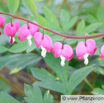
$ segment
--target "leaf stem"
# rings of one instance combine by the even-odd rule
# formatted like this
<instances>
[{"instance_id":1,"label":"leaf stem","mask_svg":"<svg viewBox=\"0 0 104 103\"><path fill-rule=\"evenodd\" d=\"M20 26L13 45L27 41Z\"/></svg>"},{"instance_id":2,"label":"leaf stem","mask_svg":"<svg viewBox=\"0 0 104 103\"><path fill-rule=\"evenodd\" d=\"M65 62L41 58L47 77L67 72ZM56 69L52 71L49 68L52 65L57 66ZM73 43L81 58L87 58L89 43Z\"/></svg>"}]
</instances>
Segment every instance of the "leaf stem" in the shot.
<instances>
[{"instance_id":1,"label":"leaf stem","mask_svg":"<svg viewBox=\"0 0 104 103\"><path fill-rule=\"evenodd\" d=\"M40 25L29 20L16 16L6 13L0 12L0 14L7 15L12 17L18 19L28 22L37 26L44 29L45 30L46 30L60 36L68 38L79 39L87 39L99 37L104 36L104 33L96 35L90 36L85 37L87 36L75 36L67 35L59 33L47 28Z\"/></svg>"},{"instance_id":2,"label":"leaf stem","mask_svg":"<svg viewBox=\"0 0 104 103\"><path fill-rule=\"evenodd\" d=\"M90 83L86 77L84 80L93 91L94 88Z\"/></svg>"},{"instance_id":3,"label":"leaf stem","mask_svg":"<svg viewBox=\"0 0 104 103\"><path fill-rule=\"evenodd\" d=\"M25 93L20 89L14 85L9 81L2 76L0 74L0 79L3 81L15 90L16 90L17 93L21 94L26 97Z\"/></svg>"}]
</instances>

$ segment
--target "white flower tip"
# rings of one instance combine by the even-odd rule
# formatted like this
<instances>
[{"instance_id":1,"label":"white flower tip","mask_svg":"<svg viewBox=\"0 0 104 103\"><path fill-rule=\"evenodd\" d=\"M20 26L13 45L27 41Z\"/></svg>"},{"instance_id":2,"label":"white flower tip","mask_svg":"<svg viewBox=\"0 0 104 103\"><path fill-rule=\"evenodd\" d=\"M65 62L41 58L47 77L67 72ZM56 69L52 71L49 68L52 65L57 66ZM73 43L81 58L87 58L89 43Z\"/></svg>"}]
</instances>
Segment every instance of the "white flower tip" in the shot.
<instances>
[{"instance_id":1,"label":"white flower tip","mask_svg":"<svg viewBox=\"0 0 104 103\"><path fill-rule=\"evenodd\" d=\"M31 46L32 44L31 40L29 41L28 42L28 46Z\"/></svg>"},{"instance_id":2,"label":"white flower tip","mask_svg":"<svg viewBox=\"0 0 104 103\"><path fill-rule=\"evenodd\" d=\"M46 57L46 52L47 52L45 48L41 46L42 52L41 50L41 55L42 57Z\"/></svg>"},{"instance_id":3,"label":"white flower tip","mask_svg":"<svg viewBox=\"0 0 104 103\"><path fill-rule=\"evenodd\" d=\"M61 65L62 67L65 66L65 56L64 58L61 54L60 59L61 57Z\"/></svg>"},{"instance_id":4,"label":"white flower tip","mask_svg":"<svg viewBox=\"0 0 104 103\"><path fill-rule=\"evenodd\" d=\"M13 42L12 45L15 41L15 38L13 36ZM10 35L9 38L11 39Z\"/></svg>"},{"instance_id":5,"label":"white flower tip","mask_svg":"<svg viewBox=\"0 0 104 103\"><path fill-rule=\"evenodd\" d=\"M88 63L88 59L84 61L84 64L87 65Z\"/></svg>"},{"instance_id":6,"label":"white flower tip","mask_svg":"<svg viewBox=\"0 0 104 103\"><path fill-rule=\"evenodd\" d=\"M15 42L15 38L13 36L13 44Z\"/></svg>"},{"instance_id":7,"label":"white flower tip","mask_svg":"<svg viewBox=\"0 0 104 103\"><path fill-rule=\"evenodd\" d=\"M28 42L28 46L31 46L32 45L32 41L31 40L32 36L29 34L27 38Z\"/></svg>"},{"instance_id":8,"label":"white flower tip","mask_svg":"<svg viewBox=\"0 0 104 103\"><path fill-rule=\"evenodd\" d=\"M46 57L46 54L43 54L41 51L41 56L44 57Z\"/></svg>"},{"instance_id":9,"label":"white flower tip","mask_svg":"<svg viewBox=\"0 0 104 103\"><path fill-rule=\"evenodd\" d=\"M61 65L62 67L66 65L65 64L64 62L61 62Z\"/></svg>"},{"instance_id":10,"label":"white flower tip","mask_svg":"<svg viewBox=\"0 0 104 103\"><path fill-rule=\"evenodd\" d=\"M86 66L89 62L88 57L90 55L86 54L84 56L84 63Z\"/></svg>"}]
</instances>

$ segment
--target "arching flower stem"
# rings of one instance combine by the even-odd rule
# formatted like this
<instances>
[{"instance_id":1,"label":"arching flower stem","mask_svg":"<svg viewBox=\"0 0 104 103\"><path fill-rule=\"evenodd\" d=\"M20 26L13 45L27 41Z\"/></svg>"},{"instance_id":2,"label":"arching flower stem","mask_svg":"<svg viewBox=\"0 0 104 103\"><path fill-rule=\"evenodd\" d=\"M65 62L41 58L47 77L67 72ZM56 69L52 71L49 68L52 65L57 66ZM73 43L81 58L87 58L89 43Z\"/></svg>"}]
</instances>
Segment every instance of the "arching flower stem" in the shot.
<instances>
[{"instance_id":1,"label":"arching flower stem","mask_svg":"<svg viewBox=\"0 0 104 103\"><path fill-rule=\"evenodd\" d=\"M0 12L0 14L7 15L12 17L18 19L28 22L37 26L44 29L45 30L46 30L60 36L68 38L79 39L88 39L95 38L99 37L104 36L104 33L96 35L88 36L75 36L67 35L59 33L47 28L33 22L29 20L16 16L6 13L2 12Z\"/></svg>"}]
</instances>

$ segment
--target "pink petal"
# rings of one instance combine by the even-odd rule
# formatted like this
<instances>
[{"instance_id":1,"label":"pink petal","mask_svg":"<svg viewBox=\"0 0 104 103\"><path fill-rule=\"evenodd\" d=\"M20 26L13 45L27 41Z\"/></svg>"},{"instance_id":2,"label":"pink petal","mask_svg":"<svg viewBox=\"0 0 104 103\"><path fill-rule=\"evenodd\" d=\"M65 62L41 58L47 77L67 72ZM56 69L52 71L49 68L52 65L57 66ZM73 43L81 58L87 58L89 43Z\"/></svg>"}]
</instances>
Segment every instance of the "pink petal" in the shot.
<instances>
[{"instance_id":1,"label":"pink petal","mask_svg":"<svg viewBox=\"0 0 104 103\"><path fill-rule=\"evenodd\" d=\"M104 44L101 48L101 53L103 57L104 55Z\"/></svg>"},{"instance_id":2,"label":"pink petal","mask_svg":"<svg viewBox=\"0 0 104 103\"><path fill-rule=\"evenodd\" d=\"M38 28L37 31L38 33L40 30L40 28Z\"/></svg>"},{"instance_id":3,"label":"pink petal","mask_svg":"<svg viewBox=\"0 0 104 103\"><path fill-rule=\"evenodd\" d=\"M52 42L51 38L47 35L44 35L42 42L42 46L48 51L46 52L51 52L52 48Z\"/></svg>"},{"instance_id":4,"label":"pink petal","mask_svg":"<svg viewBox=\"0 0 104 103\"><path fill-rule=\"evenodd\" d=\"M27 27L27 25L23 25L19 30L19 35L17 35L18 39L20 39L22 41L26 40L26 39L28 36L30 32L29 31Z\"/></svg>"},{"instance_id":5,"label":"pink petal","mask_svg":"<svg viewBox=\"0 0 104 103\"><path fill-rule=\"evenodd\" d=\"M4 27L4 33L9 36L14 37L16 32L16 30L14 26L10 26L12 25L9 23Z\"/></svg>"},{"instance_id":6,"label":"pink petal","mask_svg":"<svg viewBox=\"0 0 104 103\"><path fill-rule=\"evenodd\" d=\"M101 54L99 54L100 58L102 58L104 61L104 56Z\"/></svg>"},{"instance_id":7,"label":"pink petal","mask_svg":"<svg viewBox=\"0 0 104 103\"><path fill-rule=\"evenodd\" d=\"M91 39L90 39L86 41L87 53L91 55L93 55L97 49L97 47L95 47L96 45L95 41Z\"/></svg>"},{"instance_id":8,"label":"pink petal","mask_svg":"<svg viewBox=\"0 0 104 103\"><path fill-rule=\"evenodd\" d=\"M76 55L78 59L82 59L83 57L87 52L87 50L84 42L83 41L79 43L76 48Z\"/></svg>"},{"instance_id":9,"label":"pink petal","mask_svg":"<svg viewBox=\"0 0 104 103\"><path fill-rule=\"evenodd\" d=\"M0 27L4 25L5 21L5 18L2 16L0 16Z\"/></svg>"},{"instance_id":10,"label":"pink petal","mask_svg":"<svg viewBox=\"0 0 104 103\"><path fill-rule=\"evenodd\" d=\"M73 55L74 55L72 47L66 44L63 46L62 55L67 59L65 60L69 60L68 61L72 59Z\"/></svg>"},{"instance_id":11,"label":"pink petal","mask_svg":"<svg viewBox=\"0 0 104 103\"><path fill-rule=\"evenodd\" d=\"M20 25L19 21L14 21L13 24L14 27L15 25L16 31L18 31L18 30L20 26Z\"/></svg>"},{"instance_id":12,"label":"pink petal","mask_svg":"<svg viewBox=\"0 0 104 103\"><path fill-rule=\"evenodd\" d=\"M54 43L52 50L52 52L55 57L59 57L61 55L62 49L62 43L58 42Z\"/></svg>"},{"instance_id":13,"label":"pink petal","mask_svg":"<svg viewBox=\"0 0 104 103\"><path fill-rule=\"evenodd\" d=\"M39 32L36 32L34 36L34 40L36 44L37 47L40 47L42 42L43 34Z\"/></svg>"},{"instance_id":14,"label":"pink petal","mask_svg":"<svg viewBox=\"0 0 104 103\"><path fill-rule=\"evenodd\" d=\"M38 26L34 25L30 23L29 22L29 26L28 24L30 32L33 37L34 35L37 31L38 30ZM37 24L37 22L33 21L33 22Z\"/></svg>"}]
</instances>

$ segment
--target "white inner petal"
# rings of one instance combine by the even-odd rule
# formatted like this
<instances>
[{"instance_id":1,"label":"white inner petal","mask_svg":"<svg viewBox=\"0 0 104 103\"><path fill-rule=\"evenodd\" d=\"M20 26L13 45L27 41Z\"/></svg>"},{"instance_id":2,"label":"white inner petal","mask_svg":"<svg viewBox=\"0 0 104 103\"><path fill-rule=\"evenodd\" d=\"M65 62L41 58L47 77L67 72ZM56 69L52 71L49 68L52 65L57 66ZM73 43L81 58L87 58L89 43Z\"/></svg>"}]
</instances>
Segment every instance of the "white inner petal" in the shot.
<instances>
[{"instance_id":1,"label":"white inner petal","mask_svg":"<svg viewBox=\"0 0 104 103\"><path fill-rule=\"evenodd\" d=\"M42 46L41 47L42 51L41 52L41 56L46 57L46 52L47 52L45 48Z\"/></svg>"},{"instance_id":2,"label":"white inner petal","mask_svg":"<svg viewBox=\"0 0 104 103\"><path fill-rule=\"evenodd\" d=\"M13 44L15 42L15 38L13 36ZM10 35L9 38L11 39Z\"/></svg>"},{"instance_id":3,"label":"white inner petal","mask_svg":"<svg viewBox=\"0 0 104 103\"><path fill-rule=\"evenodd\" d=\"M28 45L31 46L32 44L31 38L32 38L31 34L29 34L27 38L28 40Z\"/></svg>"},{"instance_id":4,"label":"white inner petal","mask_svg":"<svg viewBox=\"0 0 104 103\"><path fill-rule=\"evenodd\" d=\"M60 57L61 59L61 65L64 66L65 64L65 57L61 55Z\"/></svg>"},{"instance_id":5,"label":"white inner petal","mask_svg":"<svg viewBox=\"0 0 104 103\"><path fill-rule=\"evenodd\" d=\"M86 66L89 62L88 58L89 54L86 53L84 56L84 63Z\"/></svg>"}]
</instances>

